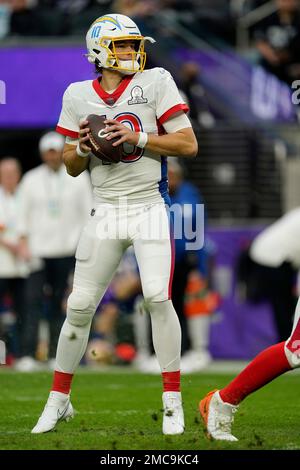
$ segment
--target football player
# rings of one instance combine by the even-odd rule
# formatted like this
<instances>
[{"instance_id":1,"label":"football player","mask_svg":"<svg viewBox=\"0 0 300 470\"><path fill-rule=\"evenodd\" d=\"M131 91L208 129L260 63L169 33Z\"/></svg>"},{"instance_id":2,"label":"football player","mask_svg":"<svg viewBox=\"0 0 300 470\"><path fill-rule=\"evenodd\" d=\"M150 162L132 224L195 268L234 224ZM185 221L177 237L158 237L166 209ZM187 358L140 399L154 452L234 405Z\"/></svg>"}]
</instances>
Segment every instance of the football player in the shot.
<instances>
[{"instance_id":1,"label":"football player","mask_svg":"<svg viewBox=\"0 0 300 470\"><path fill-rule=\"evenodd\" d=\"M293 329L291 335L287 341L276 344L264 350L253 359L252 361L234 380L221 390L214 390L208 393L204 399L200 401L199 408L204 422L206 426L208 437L216 440L233 441L239 440L233 435L231 430L235 413L238 409L238 405L249 395L284 373L300 366L300 298L296 307Z\"/></svg>"},{"instance_id":2,"label":"football player","mask_svg":"<svg viewBox=\"0 0 300 470\"><path fill-rule=\"evenodd\" d=\"M66 319L59 338L53 384L48 401L40 418L32 433L42 433L52 430L60 419L68 420L73 417L73 410L70 400L70 391L73 375L86 349L93 315L127 247L133 245L139 268L143 292L151 317L154 347L162 373L163 387L163 434L180 434L184 432L184 420L180 389L180 364L181 332L178 318L171 301L171 290L174 261L173 245L169 226L168 209L167 155L195 157L197 153L197 142L190 122L186 114L188 107L181 97L170 73L162 68L144 69L146 58L144 47L146 41L155 42L152 38L142 36L136 24L128 17L116 13L99 17L91 26L87 34L88 61L95 65L99 78L71 84L64 94L62 110L57 128L66 138L63 157L68 173L75 177L89 167L94 191L94 209L80 239L77 251L73 290L68 300ZM90 130L85 119L90 114L106 115L106 139L119 138L113 145L123 145L123 158L120 163L106 164L91 154L88 144Z\"/></svg>"}]
</instances>

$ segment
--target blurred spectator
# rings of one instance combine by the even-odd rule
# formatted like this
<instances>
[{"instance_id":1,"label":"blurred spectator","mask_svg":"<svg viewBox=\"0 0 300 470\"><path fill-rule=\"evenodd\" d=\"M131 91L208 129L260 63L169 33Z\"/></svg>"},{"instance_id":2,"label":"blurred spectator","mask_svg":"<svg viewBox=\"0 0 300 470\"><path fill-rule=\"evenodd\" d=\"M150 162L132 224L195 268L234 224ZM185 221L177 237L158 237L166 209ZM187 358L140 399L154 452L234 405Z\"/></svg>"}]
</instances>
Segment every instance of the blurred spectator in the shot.
<instances>
[{"instance_id":1,"label":"blurred spectator","mask_svg":"<svg viewBox=\"0 0 300 470\"><path fill-rule=\"evenodd\" d=\"M100 8L104 11L107 12L112 12L112 6L113 0L92 0L91 4L97 6Z\"/></svg>"},{"instance_id":2,"label":"blurred spectator","mask_svg":"<svg viewBox=\"0 0 300 470\"><path fill-rule=\"evenodd\" d=\"M201 69L198 63L190 61L183 64L180 73L180 89L184 94L190 109L189 116L193 122L194 125L199 123L201 125L206 128L214 127L215 121L214 117L210 111L205 89L201 83Z\"/></svg>"},{"instance_id":3,"label":"blurred spectator","mask_svg":"<svg viewBox=\"0 0 300 470\"><path fill-rule=\"evenodd\" d=\"M261 63L267 70L276 75L279 79L290 83L294 80L300 77L300 25L299 0L277 0L278 11L261 21L258 25L254 32L254 37L256 41L257 48L262 57Z\"/></svg>"},{"instance_id":4,"label":"blurred spectator","mask_svg":"<svg viewBox=\"0 0 300 470\"><path fill-rule=\"evenodd\" d=\"M190 348L183 356L181 362L181 370L185 373L190 373L200 371L206 367L212 360L209 350L209 344L211 317L219 305L220 301L218 293L213 291L210 286L208 281L208 277L203 275L200 271L195 269L189 273L185 293L185 298L184 313L186 318L189 341L190 341Z\"/></svg>"},{"instance_id":5,"label":"blurred spectator","mask_svg":"<svg viewBox=\"0 0 300 470\"><path fill-rule=\"evenodd\" d=\"M24 319L24 278L27 274L26 266L19 257L19 250L17 226L18 216L18 209L20 201L20 197L18 187L21 176L21 168L19 162L10 156L1 160L0 165L0 304L3 304L5 296L9 295L12 301L13 310L16 315L16 331L17 335L15 343L16 349L15 354L20 356L20 345L22 324Z\"/></svg>"},{"instance_id":6,"label":"blurred spectator","mask_svg":"<svg viewBox=\"0 0 300 470\"><path fill-rule=\"evenodd\" d=\"M297 302L296 283L296 275L300 268L300 208L296 208L285 215L261 232L254 240L250 248L249 256L247 256L247 252L242 256L239 268L240 280L244 281L246 286L246 296L248 300L256 302L261 301L268 300L272 307L276 327L278 335L278 341L284 341L290 333L292 327L294 310Z\"/></svg>"},{"instance_id":7,"label":"blurred spectator","mask_svg":"<svg viewBox=\"0 0 300 470\"><path fill-rule=\"evenodd\" d=\"M10 19L11 11L10 9L8 0L0 0L0 39L5 37L9 34L10 30Z\"/></svg>"},{"instance_id":8,"label":"blurred spectator","mask_svg":"<svg viewBox=\"0 0 300 470\"><path fill-rule=\"evenodd\" d=\"M188 336L185 316L184 313L184 298L189 272L198 267L198 258L193 251L186 251L186 240L184 235L180 238L175 237L175 264L173 280L172 295L172 299L174 307L179 317L182 329L182 344L183 352L188 349ZM196 205L203 203L197 188L188 182L184 181L183 169L176 159L172 158L168 159L168 170L169 192L171 200L171 204L177 204L182 208L183 224L187 223L189 219L193 219L193 228L195 228ZM185 204L191 204L192 210L188 211L188 206L184 207Z\"/></svg>"},{"instance_id":9,"label":"blurred spectator","mask_svg":"<svg viewBox=\"0 0 300 470\"><path fill-rule=\"evenodd\" d=\"M204 230L204 220L197 220L197 206L203 204L202 198L197 188L192 184L185 181L183 169L176 159L172 158L168 162L169 191L172 205L177 204L182 207L183 222L185 229L181 238L175 237L175 262L172 291L172 299L174 307L179 317L182 329L182 350L183 354L181 368L184 373L203 369L211 360L208 350L210 317L212 310L207 310L205 303L198 300L206 294L207 284L205 280L207 275L206 254L204 249L193 251L187 250L186 245L185 231L188 226L193 227L194 231Z\"/></svg>"},{"instance_id":10,"label":"blurred spectator","mask_svg":"<svg viewBox=\"0 0 300 470\"><path fill-rule=\"evenodd\" d=\"M112 5L112 0L39 0L39 6L43 8L59 9L60 10L71 15L79 13L90 8L99 7L99 16L101 16L102 8L108 8ZM108 12L108 10L105 11Z\"/></svg>"},{"instance_id":11,"label":"blurred spectator","mask_svg":"<svg viewBox=\"0 0 300 470\"><path fill-rule=\"evenodd\" d=\"M70 32L69 23L69 16L74 15L78 15L90 1L86 0L76 0L73 2L66 2L58 0L42 0L38 1L32 0L11 0L9 3L9 8L10 24L9 31L12 36L56 36L65 35Z\"/></svg>"},{"instance_id":12,"label":"blurred spectator","mask_svg":"<svg viewBox=\"0 0 300 470\"><path fill-rule=\"evenodd\" d=\"M36 10L32 4L31 0L10 0L9 5L11 10L10 25L10 34L14 35L31 36L37 35L42 33L36 12Z\"/></svg>"},{"instance_id":13,"label":"blurred spectator","mask_svg":"<svg viewBox=\"0 0 300 470\"><path fill-rule=\"evenodd\" d=\"M40 141L39 148L43 164L25 174L21 186L21 217L19 232L21 236L21 253L23 258L31 261L31 273L27 281L26 290L26 319L24 327L24 344L23 357L16 366L20 370L28 370L35 369L37 365L34 359L37 347L39 322L41 317L44 284L51 290L48 305L49 329L50 340L48 356L50 360L50 367L55 356L58 335L64 320L63 301L69 275L74 266L74 256L81 230L91 210L91 189L88 174L84 173L75 179L68 175L65 167L62 163L62 152L64 144L64 138L53 131L43 136Z\"/></svg>"},{"instance_id":14,"label":"blurred spectator","mask_svg":"<svg viewBox=\"0 0 300 470\"><path fill-rule=\"evenodd\" d=\"M195 2L192 0L180 1L182 0L163 0L159 3L163 9L167 9L172 10L178 12L187 11L187 10L191 12L195 9Z\"/></svg>"},{"instance_id":15,"label":"blurred spectator","mask_svg":"<svg viewBox=\"0 0 300 470\"><path fill-rule=\"evenodd\" d=\"M230 5L232 12L234 16L242 16L259 7L268 2L270 0L231 0Z\"/></svg>"},{"instance_id":16,"label":"blurred spectator","mask_svg":"<svg viewBox=\"0 0 300 470\"><path fill-rule=\"evenodd\" d=\"M158 3L154 0L141 1L139 0L115 0L112 6L112 10L121 14L128 16L133 19L142 18L146 17L154 13L158 8Z\"/></svg>"},{"instance_id":17,"label":"blurred spectator","mask_svg":"<svg viewBox=\"0 0 300 470\"><path fill-rule=\"evenodd\" d=\"M87 7L92 2L89 0L71 0L73 1L67 0L42 0L42 2L40 2L40 5L45 6L52 8L58 8L63 11L72 14L77 14L79 13Z\"/></svg>"}]
</instances>

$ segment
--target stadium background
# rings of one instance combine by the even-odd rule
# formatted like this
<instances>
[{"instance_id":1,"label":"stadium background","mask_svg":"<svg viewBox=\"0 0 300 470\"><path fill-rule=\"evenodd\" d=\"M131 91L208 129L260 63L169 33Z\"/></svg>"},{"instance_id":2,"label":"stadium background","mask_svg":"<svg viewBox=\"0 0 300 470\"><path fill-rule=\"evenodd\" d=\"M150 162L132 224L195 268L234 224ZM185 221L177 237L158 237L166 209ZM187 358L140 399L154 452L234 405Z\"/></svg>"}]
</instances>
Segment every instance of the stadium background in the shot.
<instances>
[{"instance_id":1,"label":"stadium background","mask_svg":"<svg viewBox=\"0 0 300 470\"><path fill-rule=\"evenodd\" d=\"M156 38L157 44L148 48L148 66L162 66L171 71L180 88L188 94L191 107L191 116L199 143L200 152L197 159L184 162L187 179L198 187L205 201L208 216L207 234L214 247L215 265L213 274L215 289L221 294L221 304L212 319L210 348L215 358L248 359L276 340L271 310L267 303L253 305L236 298L236 268L240 253L261 229L298 204L299 196L298 176L300 172L298 118L296 106L292 104L292 88L261 68L251 35L253 26L276 8L275 2L226 0L152 1L59 1L1 0L0 5L0 76L2 93L0 108L0 158L9 155L18 157L25 172L39 164L38 143L40 136L47 130L54 128L60 111L62 94L68 83L94 77L94 72L84 57L85 49L84 40L85 32L94 18L113 10L133 16L143 32ZM196 63L198 68L196 73L193 68Z\"/></svg>"}]
</instances>

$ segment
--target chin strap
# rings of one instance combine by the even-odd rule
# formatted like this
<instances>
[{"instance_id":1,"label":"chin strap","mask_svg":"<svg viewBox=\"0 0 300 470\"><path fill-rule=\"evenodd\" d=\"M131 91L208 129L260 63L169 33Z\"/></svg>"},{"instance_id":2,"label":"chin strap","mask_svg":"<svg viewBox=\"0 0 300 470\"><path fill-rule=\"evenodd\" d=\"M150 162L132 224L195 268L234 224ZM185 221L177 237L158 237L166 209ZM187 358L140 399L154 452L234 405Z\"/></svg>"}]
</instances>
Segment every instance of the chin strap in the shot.
<instances>
[{"instance_id":1,"label":"chin strap","mask_svg":"<svg viewBox=\"0 0 300 470\"><path fill-rule=\"evenodd\" d=\"M123 70L120 70L119 70L121 74L127 75L135 73L139 71L140 67L139 63L135 60L133 63L132 60L125 61L121 61L121 59L119 62ZM126 68L130 69L129 71L123 69L127 69ZM132 66L133 64L133 68L136 70L132 70Z\"/></svg>"}]
</instances>

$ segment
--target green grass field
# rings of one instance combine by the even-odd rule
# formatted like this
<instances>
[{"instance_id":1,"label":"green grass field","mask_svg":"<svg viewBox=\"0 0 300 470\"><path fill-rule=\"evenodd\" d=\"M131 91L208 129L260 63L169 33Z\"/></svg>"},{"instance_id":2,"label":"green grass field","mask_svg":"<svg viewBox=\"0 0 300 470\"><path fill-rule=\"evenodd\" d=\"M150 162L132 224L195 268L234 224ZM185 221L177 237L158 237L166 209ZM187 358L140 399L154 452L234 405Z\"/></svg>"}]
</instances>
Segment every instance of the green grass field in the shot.
<instances>
[{"instance_id":1,"label":"green grass field","mask_svg":"<svg viewBox=\"0 0 300 470\"><path fill-rule=\"evenodd\" d=\"M147 450L250 449L300 449L300 408L299 403L300 375L290 373L278 379L247 399L236 416L233 433L240 439L238 443L229 443L211 442L206 439L197 410L198 399L214 387L223 387L232 376L211 374L199 374L183 377L182 388L186 420L186 431L184 435L175 437L163 436L161 432L162 417L161 406L161 385L159 376L145 376L127 370L123 371L117 370L108 373L83 371L78 373L75 378L72 391L72 402L78 413L70 423L61 423L54 432L43 435L31 435L30 430L37 420L47 398L51 377L51 373L22 374L2 369L0 373L0 398L1 402L0 423L0 449L81 449L114 450L136 449Z\"/></svg>"}]
</instances>

